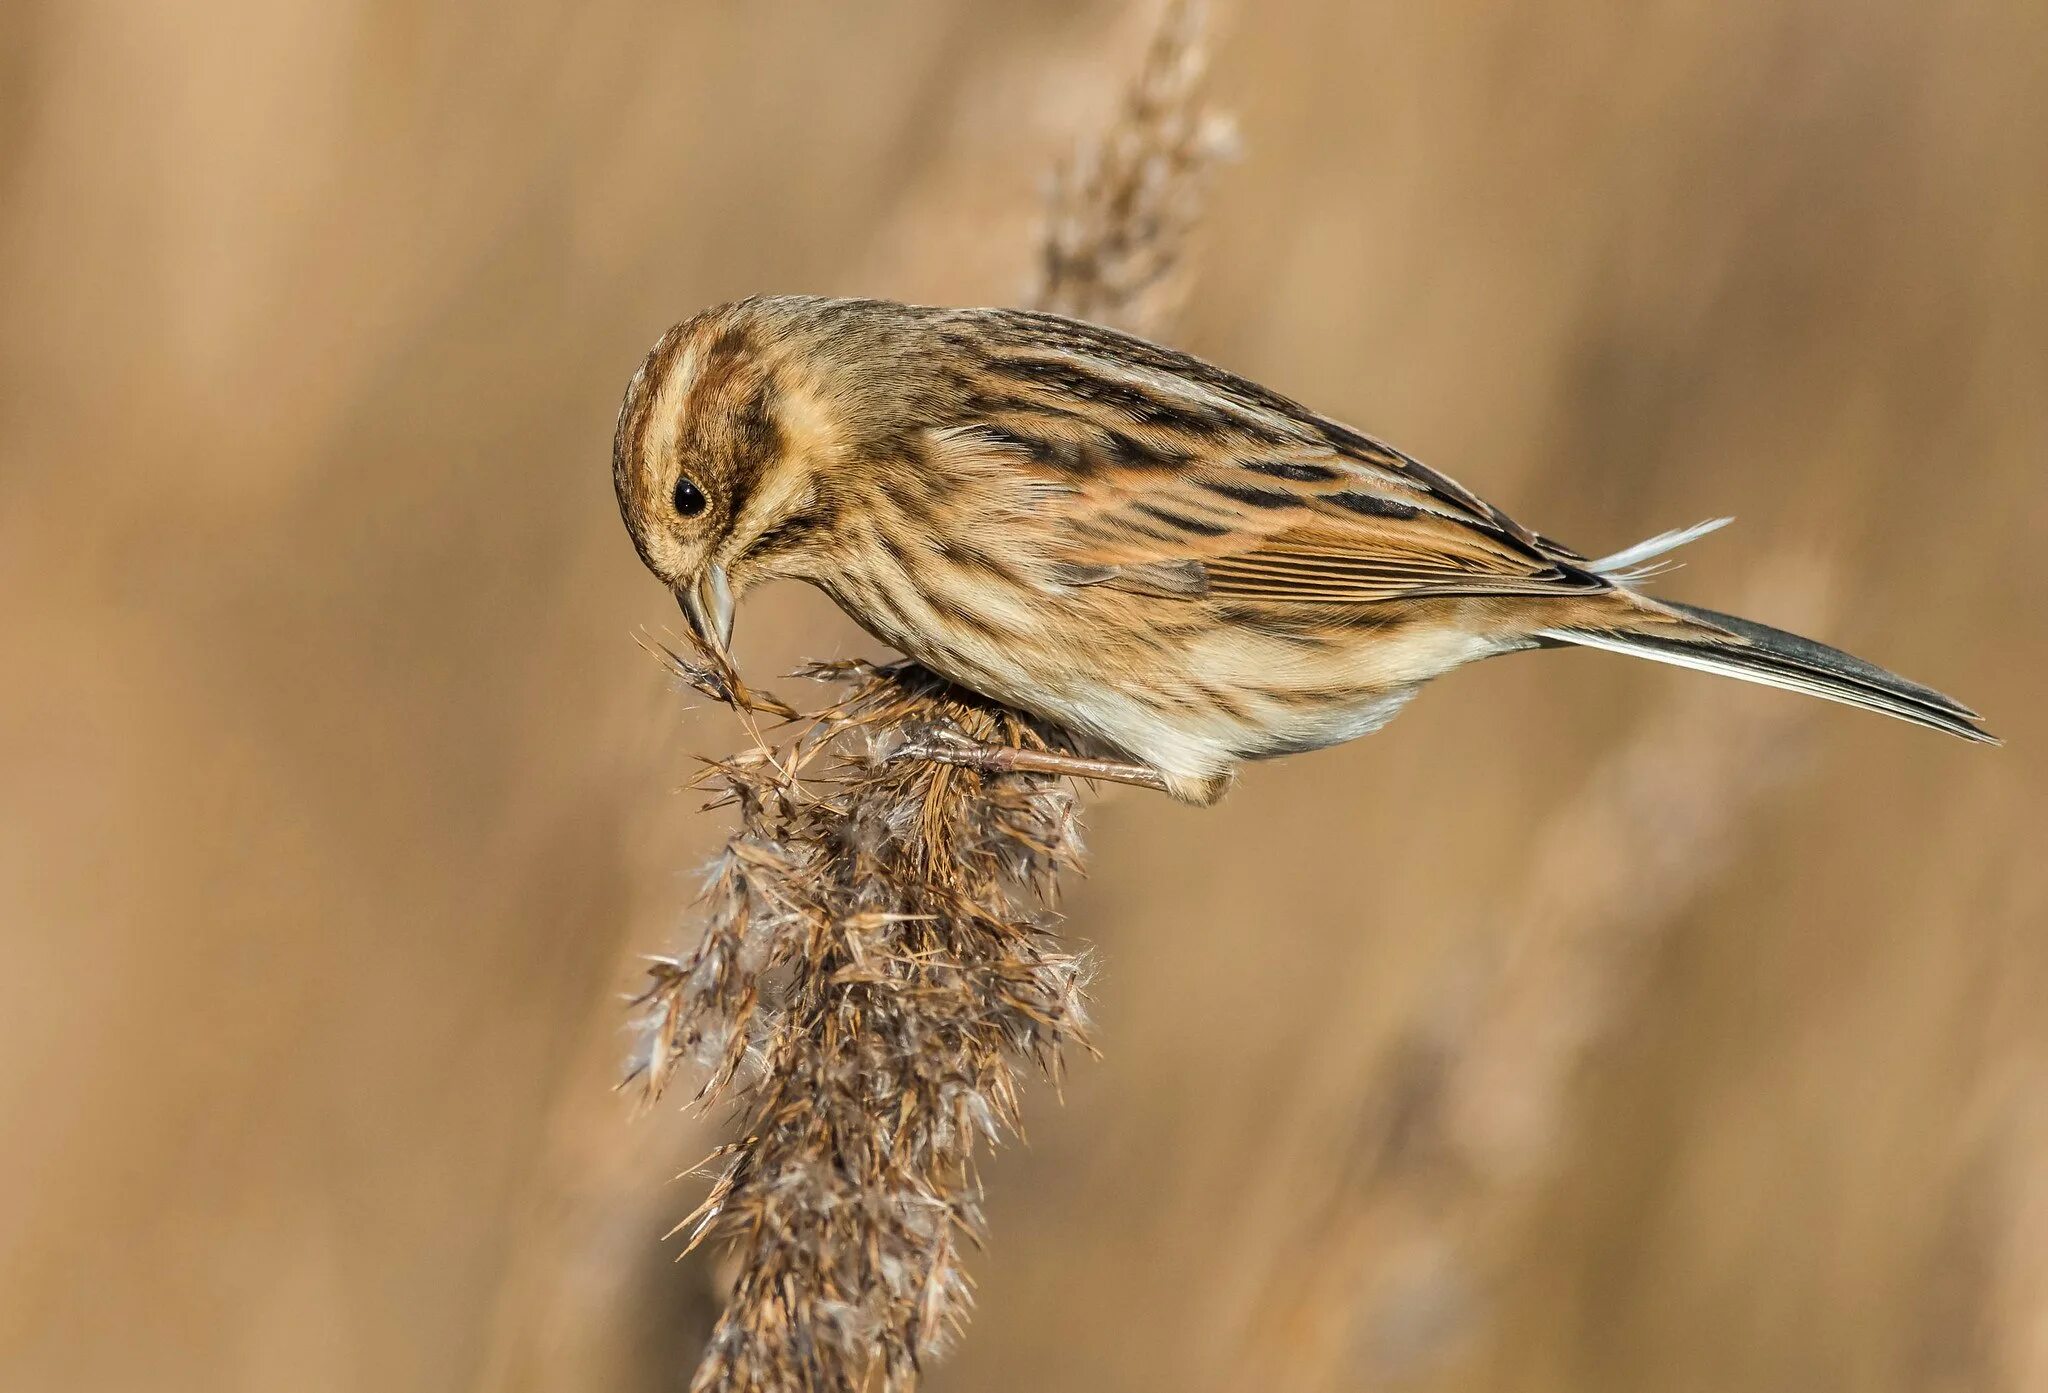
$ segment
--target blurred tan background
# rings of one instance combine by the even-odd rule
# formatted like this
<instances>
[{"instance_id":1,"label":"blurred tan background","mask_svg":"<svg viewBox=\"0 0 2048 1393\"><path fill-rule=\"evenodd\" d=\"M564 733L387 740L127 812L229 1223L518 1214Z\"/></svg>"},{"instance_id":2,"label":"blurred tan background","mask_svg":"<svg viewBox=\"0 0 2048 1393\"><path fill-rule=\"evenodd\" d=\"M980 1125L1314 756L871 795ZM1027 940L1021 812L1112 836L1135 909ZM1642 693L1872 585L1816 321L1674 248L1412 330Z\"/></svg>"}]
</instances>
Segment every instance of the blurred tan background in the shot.
<instances>
[{"instance_id":1,"label":"blurred tan background","mask_svg":"<svg viewBox=\"0 0 2048 1393\"><path fill-rule=\"evenodd\" d=\"M1502 661L1442 683L1379 739L1254 771L1211 812L1116 796L1091 809L1095 869L1071 900L1074 933L1100 945L1098 1060L1029 1102L1030 1141L993 1159L979 1317L932 1388L2035 1389L2048 1386L2048 731L2037 689L2048 672L2048 10L2007 3L1809 0L1527 6L1290 0L1242 7L1217 42L1215 95L1241 122L1246 157L1221 175L1180 342L1396 441L1565 541L1599 551L1724 510L1740 515L1664 591L1792 622L1963 696L2012 743L1986 752L1852 712L1589 653ZM722 825L670 791L736 732L673 692L631 635L673 617L616 522L605 459L619 391L647 344L684 313L756 289L1000 303L1023 293L1043 172L1110 112L1153 11L1107 3L232 0L193 5L12 0L0 34L0 1389L680 1389L720 1276L659 1237L701 1194L673 1177L716 1138L671 1107L641 1119L615 1094L635 955L685 941L687 897ZM742 616L742 659L756 671L876 649L811 593L767 592Z\"/></svg>"}]
</instances>

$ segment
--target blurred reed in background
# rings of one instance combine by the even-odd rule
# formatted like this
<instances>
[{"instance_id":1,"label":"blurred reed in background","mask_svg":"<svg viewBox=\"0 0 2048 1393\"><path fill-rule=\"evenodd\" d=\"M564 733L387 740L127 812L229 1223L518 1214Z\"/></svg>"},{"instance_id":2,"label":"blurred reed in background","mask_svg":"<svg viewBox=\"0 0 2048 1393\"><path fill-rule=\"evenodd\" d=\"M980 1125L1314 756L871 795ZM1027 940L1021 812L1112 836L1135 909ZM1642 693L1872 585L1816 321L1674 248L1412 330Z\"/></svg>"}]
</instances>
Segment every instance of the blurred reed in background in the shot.
<instances>
[{"instance_id":1,"label":"blurred reed in background","mask_svg":"<svg viewBox=\"0 0 2048 1393\"><path fill-rule=\"evenodd\" d=\"M1259 770L1213 811L1112 796L1089 808L1094 873L1067 907L1102 959L1093 994L1100 1059L1027 1107L1031 1143L991 1161L977 1322L932 1388L2032 1389L2048 1376L2048 1283L2043 722L2048 336L2048 17L2022 7L1801 0L1641 8L1300 2L1240 11L1216 47L1214 85L1246 148L1218 183L1176 341L1386 436L1567 541L1593 549L1725 510L1742 517L1661 588L1796 623L1816 550L1830 638L1970 699L2011 743L1988 755L1852 714L1582 654L1491 664L1442 684L1380 737ZM234 1L194 10L22 0L0 23L0 600L11 678L1 689L0 1385L30 1389L676 1388L702 1348L720 1275L657 1237L695 1195L665 1180L713 1138L680 1115L633 1123L617 1094L619 993L676 932L679 851L723 834L670 790L731 727L681 712L630 633L669 617L617 528L603 456L619 391L646 344L691 309L760 289L987 303L1029 294L1043 171L1110 118L1158 12L1119 4L444 5ZM754 671L874 649L800 591L750 603L741 658Z\"/></svg>"}]
</instances>

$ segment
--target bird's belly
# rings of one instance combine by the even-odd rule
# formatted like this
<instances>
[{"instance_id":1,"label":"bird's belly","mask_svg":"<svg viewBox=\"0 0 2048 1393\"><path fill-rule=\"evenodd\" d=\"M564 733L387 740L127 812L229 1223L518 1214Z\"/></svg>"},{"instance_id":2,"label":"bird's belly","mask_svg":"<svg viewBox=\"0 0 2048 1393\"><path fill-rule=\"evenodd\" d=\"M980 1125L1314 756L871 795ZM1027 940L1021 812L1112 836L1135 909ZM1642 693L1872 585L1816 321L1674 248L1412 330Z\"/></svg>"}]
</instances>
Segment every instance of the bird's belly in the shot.
<instances>
[{"instance_id":1,"label":"bird's belly","mask_svg":"<svg viewBox=\"0 0 2048 1393\"><path fill-rule=\"evenodd\" d=\"M1178 777L1200 781L1223 771L1243 757L1232 752L1247 736L1247 727L1191 684L1186 656L1180 652L1139 654L1106 638L1098 645L1073 644L1070 629L1056 623L1004 628L942 621L919 612L922 606L896 592L887 606L841 601L842 608L872 634L943 677Z\"/></svg>"}]
</instances>

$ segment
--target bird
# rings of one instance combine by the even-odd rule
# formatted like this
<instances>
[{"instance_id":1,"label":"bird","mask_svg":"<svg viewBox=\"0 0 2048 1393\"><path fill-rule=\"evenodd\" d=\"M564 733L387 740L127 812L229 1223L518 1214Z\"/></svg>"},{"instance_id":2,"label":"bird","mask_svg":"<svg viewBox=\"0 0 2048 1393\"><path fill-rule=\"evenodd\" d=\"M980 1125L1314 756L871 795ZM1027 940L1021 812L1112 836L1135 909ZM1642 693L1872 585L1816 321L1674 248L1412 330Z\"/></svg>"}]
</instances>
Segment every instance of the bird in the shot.
<instances>
[{"instance_id":1,"label":"bird","mask_svg":"<svg viewBox=\"0 0 2048 1393\"><path fill-rule=\"evenodd\" d=\"M926 307L878 299L760 296L712 307L674 326L648 353L626 390L613 440L614 484L622 516L642 562L672 591L697 639L727 665L738 597L768 579L809 582L874 637L956 684L1047 721L1096 754L996 749L951 736L927 741L916 752L983 769L1029 769L1137 784L1201 806L1217 801L1245 762L1318 750L1379 730L1430 680L1477 660L1536 647L1605 650L1822 697L1979 742L1996 743L1978 714L1948 696L1831 647L1751 620L1650 595L1668 553L1726 522L1716 518L1593 559L1523 525L1458 482L1379 440L1201 358L1110 328L1031 309Z\"/></svg>"}]
</instances>

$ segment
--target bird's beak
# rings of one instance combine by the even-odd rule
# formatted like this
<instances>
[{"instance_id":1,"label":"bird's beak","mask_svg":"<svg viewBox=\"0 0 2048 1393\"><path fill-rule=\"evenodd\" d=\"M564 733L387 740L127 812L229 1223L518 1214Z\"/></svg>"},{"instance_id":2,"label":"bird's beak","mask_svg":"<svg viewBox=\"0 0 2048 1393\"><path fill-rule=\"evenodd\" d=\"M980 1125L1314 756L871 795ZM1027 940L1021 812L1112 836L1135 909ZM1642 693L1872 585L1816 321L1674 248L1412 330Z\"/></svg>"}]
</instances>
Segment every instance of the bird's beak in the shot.
<instances>
[{"instance_id":1,"label":"bird's beak","mask_svg":"<svg viewBox=\"0 0 2048 1393\"><path fill-rule=\"evenodd\" d=\"M726 572L723 567L715 563L707 563L689 587L678 590L677 597L683 613L697 637L720 656L728 658L734 622L734 602Z\"/></svg>"}]
</instances>

